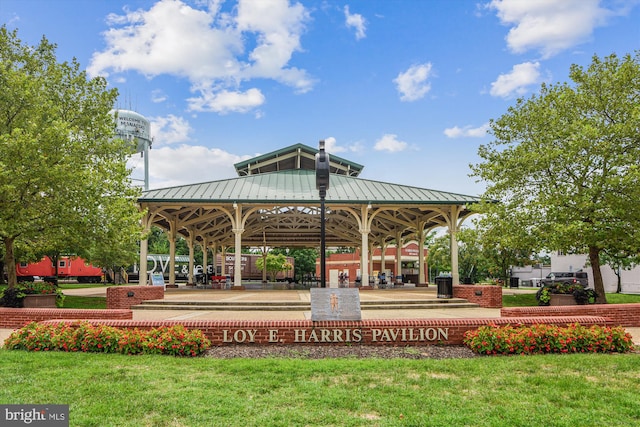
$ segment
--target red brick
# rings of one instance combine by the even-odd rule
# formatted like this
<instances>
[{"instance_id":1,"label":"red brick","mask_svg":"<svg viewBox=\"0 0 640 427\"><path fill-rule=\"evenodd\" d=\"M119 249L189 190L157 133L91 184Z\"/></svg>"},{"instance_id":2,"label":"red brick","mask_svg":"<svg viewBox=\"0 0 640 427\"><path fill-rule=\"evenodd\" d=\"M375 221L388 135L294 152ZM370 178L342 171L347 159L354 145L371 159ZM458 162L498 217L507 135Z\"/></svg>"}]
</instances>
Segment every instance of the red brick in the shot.
<instances>
[{"instance_id":1,"label":"red brick","mask_svg":"<svg viewBox=\"0 0 640 427\"><path fill-rule=\"evenodd\" d=\"M164 288L159 286L117 286L107 288L107 309L129 309L133 306L138 305L143 301L148 300L160 300L164 299Z\"/></svg>"},{"instance_id":2,"label":"red brick","mask_svg":"<svg viewBox=\"0 0 640 427\"><path fill-rule=\"evenodd\" d=\"M12 308L0 307L0 328L18 328L32 322L40 322L53 319L70 319L74 320L89 319L121 319L125 320L132 319L133 315L131 310L75 309L33 308Z\"/></svg>"},{"instance_id":3,"label":"red brick","mask_svg":"<svg viewBox=\"0 0 640 427\"><path fill-rule=\"evenodd\" d=\"M460 298L465 299L472 303L475 303L484 308L502 308L502 289L500 286L486 285L453 285L453 296L456 298Z\"/></svg>"},{"instance_id":4,"label":"red brick","mask_svg":"<svg viewBox=\"0 0 640 427\"><path fill-rule=\"evenodd\" d=\"M591 304L587 305L561 306L514 307L501 308L501 317L505 318L526 316L531 317L566 316L589 316L593 315L608 318L613 325L631 327L640 327L640 304Z\"/></svg>"}]
</instances>

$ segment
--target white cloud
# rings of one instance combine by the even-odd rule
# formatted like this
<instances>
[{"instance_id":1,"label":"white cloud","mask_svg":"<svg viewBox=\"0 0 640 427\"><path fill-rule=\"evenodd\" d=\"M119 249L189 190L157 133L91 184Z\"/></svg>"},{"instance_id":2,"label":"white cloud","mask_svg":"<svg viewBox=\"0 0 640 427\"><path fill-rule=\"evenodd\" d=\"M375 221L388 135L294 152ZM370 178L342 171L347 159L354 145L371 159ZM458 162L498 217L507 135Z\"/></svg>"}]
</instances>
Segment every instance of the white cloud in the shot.
<instances>
[{"instance_id":1,"label":"white cloud","mask_svg":"<svg viewBox=\"0 0 640 427\"><path fill-rule=\"evenodd\" d=\"M289 6L289 0L240 0L238 3L237 28L244 36L255 35L256 47L250 52L249 57L253 62L241 73L244 77L271 78L296 88L297 92L304 93L311 89L313 82L307 75L306 71L291 67L286 67L294 52L301 51L300 38L305 29L304 24L311 18L308 12L299 2Z\"/></svg>"},{"instance_id":2,"label":"white cloud","mask_svg":"<svg viewBox=\"0 0 640 427\"><path fill-rule=\"evenodd\" d=\"M243 83L255 79L271 79L292 87L298 94L310 91L314 83L305 70L288 66L294 52L301 51L300 38L310 14L300 3L290 5L288 0L239 0L233 14L220 12L220 1L209 1L207 8L199 9L181 0L159 0L149 9L125 10L123 15L110 14L107 20L110 29L103 34L107 47L102 51L94 53L87 71L91 76L117 74L132 70L151 78L164 74L187 78L197 96L189 102L205 111L227 112L231 111L246 112L264 102L264 97L254 89L244 90L240 88ZM245 51L248 46L254 46L250 52Z\"/></svg>"},{"instance_id":3,"label":"white cloud","mask_svg":"<svg viewBox=\"0 0 640 427\"><path fill-rule=\"evenodd\" d=\"M341 153L350 152L352 153L357 152L361 152L363 148L362 143L358 142L354 142L347 145L338 145L336 138L332 137L328 137L324 139L325 143L325 148L328 153Z\"/></svg>"},{"instance_id":4,"label":"white cloud","mask_svg":"<svg viewBox=\"0 0 640 427\"><path fill-rule=\"evenodd\" d=\"M456 126L444 130L445 135L450 138L473 137L473 138L486 136L487 132L489 129L489 124L485 122L482 126L474 128L470 126L466 126L463 128Z\"/></svg>"},{"instance_id":5,"label":"white cloud","mask_svg":"<svg viewBox=\"0 0 640 427\"><path fill-rule=\"evenodd\" d=\"M231 178L237 176L233 164L245 160L254 156L248 155L242 156L230 153L220 149L201 146L181 145L177 146L164 146L150 151L150 165L149 169L150 181L150 188L160 188L204 182Z\"/></svg>"},{"instance_id":6,"label":"white cloud","mask_svg":"<svg viewBox=\"0 0 640 427\"><path fill-rule=\"evenodd\" d=\"M397 139L397 135L393 134L385 134L375 143L374 148L375 150L379 151L398 152L406 150L408 148L408 144L405 142Z\"/></svg>"},{"instance_id":7,"label":"white cloud","mask_svg":"<svg viewBox=\"0 0 640 427\"><path fill-rule=\"evenodd\" d=\"M231 112L238 112L242 113L250 111L261 105L265 102L265 98L261 91L253 87L245 92L224 90L220 91L210 90L201 90L201 96L197 98L188 98L189 111L196 111L215 112L221 114L225 114Z\"/></svg>"},{"instance_id":8,"label":"white cloud","mask_svg":"<svg viewBox=\"0 0 640 427\"><path fill-rule=\"evenodd\" d=\"M491 85L490 95L498 97L507 98L516 95L522 95L527 92L528 86L540 83L539 63L527 62L515 65L509 74L501 74Z\"/></svg>"},{"instance_id":9,"label":"white cloud","mask_svg":"<svg viewBox=\"0 0 640 427\"><path fill-rule=\"evenodd\" d=\"M497 10L497 15L503 24L511 27L506 38L507 44L510 50L515 53L522 53L532 49L540 51L543 58L548 58L588 40L596 27L604 25L609 17L619 13L625 13L622 10L618 12L600 7L600 0L537 0L533 1L513 0L492 0L486 7Z\"/></svg>"},{"instance_id":10,"label":"white cloud","mask_svg":"<svg viewBox=\"0 0 640 427\"><path fill-rule=\"evenodd\" d=\"M366 37L366 21L362 15L354 13L355 14L351 14L348 5L344 5L344 11L347 28L354 28L356 33L356 39L358 40L362 39Z\"/></svg>"},{"instance_id":11,"label":"white cloud","mask_svg":"<svg viewBox=\"0 0 640 427\"><path fill-rule=\"evenodd\" d=\"M431 88L430 82L428 80L431 74L432 64L430 63L411 66L408 70L399 74L396 79L393 80L397 88L401 95L400 99L403 101L414 101L423 98L428 93Z\"/></svg>"},{"instance_id":12,"label":"white cloud","mask_svg":"<svg viewBox=\"0 0 640 427\"><path fill-rule=\"evenodd\" d=\"M152 102L157 103L161 103L167 100L167 96L164 92L164 91L160 89L155 89L157 90L153 90L151 95L152 97Z\"/></svg>"},{"instance_id":13,"label":"white cloud","mask_svg":"<svg viewBox=\"0 0 640 427\"><path fill-rule=\"evenodd\" d=\"M329 153L336 153L346 151L343 147L339 147L337 144L336 138L332 137L328 137L324 139L325 145L325 151Z\"/></svg>"},{"instance_id":14,"label":"white cloud","mask_svg":"<svg viewBox=\"0 0 640 427\"><path fill-rule=\"evenodd\" d=\"M154 147L162 145L181 143L189 141L189 133L193 130L186 119L172 115L169 115L165 117L155 117L150 119L151 135L154 139Z\"/></svg>"}]
</instances>

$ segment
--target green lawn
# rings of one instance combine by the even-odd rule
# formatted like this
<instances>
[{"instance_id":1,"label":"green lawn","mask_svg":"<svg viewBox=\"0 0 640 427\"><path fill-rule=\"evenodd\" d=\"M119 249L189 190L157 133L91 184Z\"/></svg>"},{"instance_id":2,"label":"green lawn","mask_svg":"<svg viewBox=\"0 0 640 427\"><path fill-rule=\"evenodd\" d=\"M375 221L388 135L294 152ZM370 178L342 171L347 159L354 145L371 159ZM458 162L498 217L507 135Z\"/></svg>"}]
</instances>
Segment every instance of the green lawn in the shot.
<instances>
[{"instance_id":1,"label":"green lawn","mask_svg":"<svg viewBox=\"0 0 640 427\"><path fill-rule=\"evenodd\" d=\"M615 355L562 355L499 357L480 357L471 359L421 360L389 359L337 359L315 360L286 359L224 360L207 358L183 359L161 356L133 356L62 353L34 353L0 350L0 404L70 404L70 426L444 426L464 425L475 426L622 426L637 425L640 415L636 391L640 388L640 358L637 354Z\"/></svg>"},{"instance_id":2,"label":"green lawn","mask_svg":"<svg viewBox=\"0 0 640 427\"><path fill-rule=\"evenodd\" d=\"M114 286L111 284L106 284L108 285L100 284L91 284L69 283L59 283L58 287L61 289L71 289L92 288L101 288L110 286Z\"/></svg>"},{"instance_id":3,"label":"green lawn","mask_svg":"<svg viewBox=\"0 0 640 427\"><path fill-rule=\"evenodd\" d=\"M65 295L63 306L63 308L70 309L107 309L106 297L95 297L77 296Z\"/></svg>"},{"instance_id":4,"label":"green lawn","mask_svg":"<svg viewBox=\"0 0 640 427\"><path fill-rule=\"evenodd\" d=\"M514 295L503 295L503 307L537 306L538 304L534 294L516 294ZM640 295L610 293L606 294L607 302L612 304L635 303L640 303Z\"/></svg>"}]
</instances>

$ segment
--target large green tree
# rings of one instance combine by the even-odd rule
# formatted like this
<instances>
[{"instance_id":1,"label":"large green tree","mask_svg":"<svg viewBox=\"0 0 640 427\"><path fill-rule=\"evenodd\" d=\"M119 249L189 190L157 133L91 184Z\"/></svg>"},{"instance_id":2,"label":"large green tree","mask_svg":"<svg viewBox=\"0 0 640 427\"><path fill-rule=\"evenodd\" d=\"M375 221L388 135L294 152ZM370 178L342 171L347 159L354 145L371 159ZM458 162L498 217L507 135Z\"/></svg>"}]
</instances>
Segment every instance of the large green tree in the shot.
<instances>
[{"instance_id":1,"label":"large green tree","mask_svg":"<svg viewBox=\"0 0 640 427\"><path fill-rule=\"evenodd\" d=\"M70 62L58 62L55 54L56 46L43 37L37 46L22 44L16 32L1 26L0 31L0 238L4 244L6 268L10 287L16 284L15 257L16 252L30 258L53 250L73 248L78 252L97 253L96 248L127 246L140 237L140 213L134 204L140 192L131 186L130 172L126 167L126 159L132 150L126 141L114 138L115 122L109 113L117 97L117 90L108 88L104 78L89 79L75 59Z\"/></svg>"},{"instance_id":2,"label":"large green tree","mask_svg":"<svg viewBox=\"0 0 640 427\"><path fill-rule=\"evenodd\" d=\"M301 280L306 275L314 275L316 270L316 261L319 255L317 250L313 248L273 248L270 253L275 254L282 254L294 258L294 276L297 280Z\"/></svg>"},{"instance_id":3,"label":"large green tree","mask_svg":"<svg viewBox=\"0 0 640 427\"><path fill-rule=\"evenodd\" d=\"M256 268L262 271L270 274L270 279L275 282L276 276L279 272L293 270L293 266L287 260L285 255L281 253L277 254L270 253L265 256L257 259L256 260Z\"/></svg>"},{"instance_id":4,"label":"large green tree","mask_svg":"<svg viewBox=\"0 0 640 427\"><path fill-rule=\"evenodd\" d=\"M569 76L573 83L543 84L538 94L526 99L521 98L501 117L490 124L495 141L480 147L479 154L483 161L472 166L473 174L488 183L485 198L499 200L499 204L488 203L482 206L488 222L502 223L502 232L511 234L517 247L520 236L527 234L525 247L532 238L541 249L588 254L593 273L597 302L606 303L599 258L602 251L638 252L640 244L640 165L640 55L620 57L614 54L602 59L595 55L587 69L572 64Z\"/></svg>"}]
</instances>

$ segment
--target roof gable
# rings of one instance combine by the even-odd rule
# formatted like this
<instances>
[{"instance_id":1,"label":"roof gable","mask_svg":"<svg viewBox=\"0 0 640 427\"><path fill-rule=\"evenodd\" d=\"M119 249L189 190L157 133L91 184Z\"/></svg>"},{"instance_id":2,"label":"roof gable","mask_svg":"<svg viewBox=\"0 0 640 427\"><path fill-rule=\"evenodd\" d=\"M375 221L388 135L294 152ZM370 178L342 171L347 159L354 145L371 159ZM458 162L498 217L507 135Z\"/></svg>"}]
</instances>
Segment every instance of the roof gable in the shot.
<instances>
[{"instance_id":1,"label":"roof gable","mask_svg":"<svg viewBox=\"0 0 640 427\"><path fill-rule=\"evenodd\" d=\"M315 171L315 156L318 150L303 144L296 144L234 164L236 171L239 176L246 176L274 172L279 172L289 170L310 170ZM330 154L330 172L334 174L346 175L355 177L360 174L364 166L347 160L337 156Z\"/></svg>"}]
</instances>

